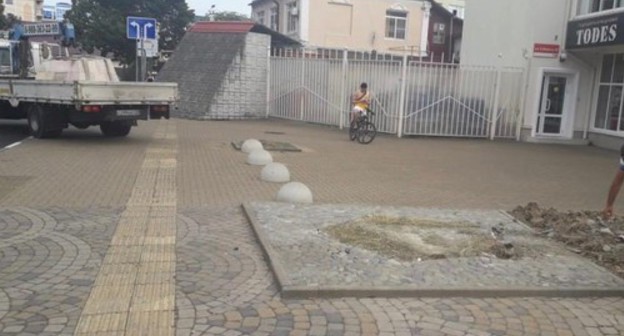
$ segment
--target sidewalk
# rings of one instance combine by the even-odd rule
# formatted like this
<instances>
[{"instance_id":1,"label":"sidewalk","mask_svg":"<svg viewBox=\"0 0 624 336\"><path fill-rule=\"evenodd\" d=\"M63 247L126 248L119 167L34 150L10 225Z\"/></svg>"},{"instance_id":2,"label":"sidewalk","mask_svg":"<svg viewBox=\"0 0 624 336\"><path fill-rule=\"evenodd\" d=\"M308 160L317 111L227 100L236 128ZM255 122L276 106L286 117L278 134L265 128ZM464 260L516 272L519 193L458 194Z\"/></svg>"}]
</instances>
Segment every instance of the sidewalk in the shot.
<instances>
[{"instance_id":1,"label":"sidewalk","mask_svg":"<svg viewBox=\"0 0 624 336\"><path fill-rule=\"evenodd\" d=\"M95 132L68 132L68 136L54 141L27 141L21 146L0 154L0 177L14 184L0 191L0 335L71 335L77 332L106 335L527 335L624 335L624 301L620 298L584 299L376 299L282 300L239 204L243 202L272 200L280 186L259 181L260 168L245 165L245 155L234 150L229 142L251 138L287 141L305 149L300 153L274 153L275 161L289 165L293 179L306 183L314 193L316 203L357 203L427 207L506 209L532 201L562 209L600 209L617 162L616 153L590 148L547 146L475 140L404 139L382 136L366 147L351 142L337 129L279 121L229 122L196 122L179 120L144 123L126 139L103 139ZM101 289L116 288L117 300L106 299ZM174 208L177 216L171 218L169 210Z\"/></svg>"}]
</instances>

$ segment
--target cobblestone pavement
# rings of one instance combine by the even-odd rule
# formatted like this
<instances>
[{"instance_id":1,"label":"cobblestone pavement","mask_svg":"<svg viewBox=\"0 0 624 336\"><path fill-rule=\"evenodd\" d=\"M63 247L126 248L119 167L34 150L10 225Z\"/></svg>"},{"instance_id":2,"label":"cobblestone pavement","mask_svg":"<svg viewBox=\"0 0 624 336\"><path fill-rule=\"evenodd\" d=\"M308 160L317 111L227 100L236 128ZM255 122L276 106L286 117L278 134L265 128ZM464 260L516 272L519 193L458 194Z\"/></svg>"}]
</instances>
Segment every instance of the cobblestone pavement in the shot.
<instances>
[{"instance_id":1,"label":"cobblestone pavement","mask_svg":"<svg viewBox=\"0 0 624 336\"><path fill-rule=\"evenodd\" d=\"M177 219L175 246L175 334L241 335L624 335L624 301L619 298L585 299L387 299L281 300L272 276L239 206L244 201L272 199L280 186L259 181L259 168L244 165L244 154L234 151L229 142L250 137L293 142L306 150L302 153L275 153L275 160L288 164L295 179L310 185L319 203L360 203L428 207L505 209L533 200L563 209L600 207L617 161L614 153L597 149L480 141L421 139L400 140L383 136L367 147L348 142L345 134L329 128L283 122L207 122L173 121L177 129L176 199ZM143 123L128 139L104 139L95 132L70 131L63 139L48 141L28 140L19 147L0 153L0 173L11 187L0 189L0 335L73 335L90 297L97 290L101 267L114 253L118 231L133 228L121 219L139 182L146 158L159 153L149 149L162 122ZM124 330L107 330L101 335L148 335L146 329L132 329L129 322ZM138 238L170 236L169 216L159 232L145 230ZM117 294L123 300L128 298L121 289ZM171 167L165 159L157 164ZM266 130L285 134L266 134Z\"/></svg>"}]
</instances>

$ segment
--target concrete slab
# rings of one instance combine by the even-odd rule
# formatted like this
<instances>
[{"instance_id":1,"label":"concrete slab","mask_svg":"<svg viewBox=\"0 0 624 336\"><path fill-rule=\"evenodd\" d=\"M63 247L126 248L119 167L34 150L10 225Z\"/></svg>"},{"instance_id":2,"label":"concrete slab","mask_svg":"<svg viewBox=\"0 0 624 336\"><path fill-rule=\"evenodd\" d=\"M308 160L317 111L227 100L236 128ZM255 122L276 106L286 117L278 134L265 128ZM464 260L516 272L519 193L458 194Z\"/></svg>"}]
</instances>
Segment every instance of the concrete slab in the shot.
<instances>
[{"instance_id":1,"label":"concrete slab","mask_svg":"<svg viewBox=\"0 0 624 336\"><path fill-rule=\"evenodd\" d=\"M553 242L536 237L529 228L515 221L503 212L490 210L458 210L364 206L358 205L289 205L267 202L254 202L243 206L281 286L283 296L291 298L314 297L368 297L459 296L480 297L543 296L624 296L624 280L587 260L579 257ZM463 257L414 260L401 260L358 246L347 245L331 237L325 229L337 225L346 225L349 221L372 215L402 217L450 223L446 229L438 227L434 231L442 234L459 236L456 231L461 230L457 223L487 235L493 226L504 226L506 238L525 251L525 256L515 260L500 259L493 255L483 254Z\"/></svg>"}]
</instances>

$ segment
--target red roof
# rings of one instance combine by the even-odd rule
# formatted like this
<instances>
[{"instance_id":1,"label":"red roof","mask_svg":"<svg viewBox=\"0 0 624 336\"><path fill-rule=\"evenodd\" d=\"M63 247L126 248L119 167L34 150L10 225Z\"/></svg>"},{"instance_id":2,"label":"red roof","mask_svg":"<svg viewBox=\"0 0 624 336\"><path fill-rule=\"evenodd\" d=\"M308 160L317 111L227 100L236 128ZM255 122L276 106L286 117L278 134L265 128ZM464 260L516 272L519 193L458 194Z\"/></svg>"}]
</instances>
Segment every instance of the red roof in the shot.
<instances>
[{"instance_id":1,"label":"red roof","mask_svg":"<svg viewBox=\"0 0 624 336\"><path fill-rule=\"evenodd\" d=\"M256 23L249 21L213 21L211 22L198 22L192 25L189 30L190 32L211 33L249 33Z\"/></svg>"}]
</instances>

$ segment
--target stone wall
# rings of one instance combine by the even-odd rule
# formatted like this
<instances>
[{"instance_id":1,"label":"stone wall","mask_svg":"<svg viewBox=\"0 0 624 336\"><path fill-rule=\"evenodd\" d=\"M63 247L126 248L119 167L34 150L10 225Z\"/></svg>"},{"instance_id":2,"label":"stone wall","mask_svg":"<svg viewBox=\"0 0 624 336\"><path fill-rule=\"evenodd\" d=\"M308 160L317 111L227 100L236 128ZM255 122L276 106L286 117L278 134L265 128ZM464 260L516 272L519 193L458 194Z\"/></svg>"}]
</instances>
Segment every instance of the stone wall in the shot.
<instances>
[{"instance_id":1,"label":"stone wall","mask_svg":"<svg viewBox=\"0 0 624 336\"><path fill-rule=\"evenodd\" d=\"M206 120L218 120L260 118L266 116L267 65L268 51L271 36L254 33L211 33L189 32L185 36L175 53L162 69L156 80L166 82L175 82L179 84L180 98L178 109L172 112L172 116L182 118Z\"/></svg>"}]
</instances>

